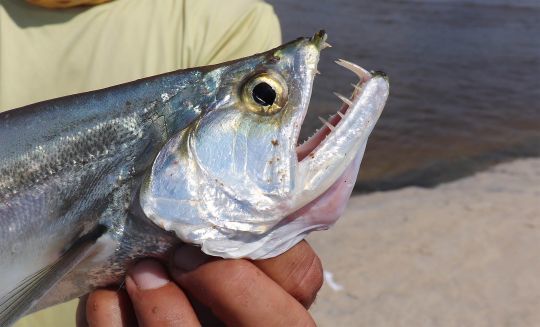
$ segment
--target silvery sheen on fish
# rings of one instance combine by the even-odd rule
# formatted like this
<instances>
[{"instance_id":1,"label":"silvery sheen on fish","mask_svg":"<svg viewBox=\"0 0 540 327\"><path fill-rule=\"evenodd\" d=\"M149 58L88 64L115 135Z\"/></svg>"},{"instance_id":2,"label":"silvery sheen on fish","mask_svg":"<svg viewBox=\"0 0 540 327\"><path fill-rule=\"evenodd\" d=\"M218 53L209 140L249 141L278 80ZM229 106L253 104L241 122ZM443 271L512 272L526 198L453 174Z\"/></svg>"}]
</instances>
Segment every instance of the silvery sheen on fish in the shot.
<instances>
[{"instance_id":1,"label":"silvery sheen on fish","mask_svg":"<svg viewBox=\"0 0 540 327\"><path fill-rule=\"evenodd\" d=\"M4 112L0 118L0 326L9 325L25 314L80 296L96 288L121 283L127 267L140 257L165 258L168 250L183 242L199 245L205 253L226 258L262 259L279 255L297 243L311 231L326 229L339 218L351 193L368 137L381 113L389 92L388 80L383 73L367 71L342 59L336 62L359 76L350 97L338 95L345 104L314 135L301 145L297 144L301 126L307 110L321 50L329 45L322 30L310 38L301 38L264 53L221 64L177 71L105 89L51 100Z\"/></svg>"}]
</instances>

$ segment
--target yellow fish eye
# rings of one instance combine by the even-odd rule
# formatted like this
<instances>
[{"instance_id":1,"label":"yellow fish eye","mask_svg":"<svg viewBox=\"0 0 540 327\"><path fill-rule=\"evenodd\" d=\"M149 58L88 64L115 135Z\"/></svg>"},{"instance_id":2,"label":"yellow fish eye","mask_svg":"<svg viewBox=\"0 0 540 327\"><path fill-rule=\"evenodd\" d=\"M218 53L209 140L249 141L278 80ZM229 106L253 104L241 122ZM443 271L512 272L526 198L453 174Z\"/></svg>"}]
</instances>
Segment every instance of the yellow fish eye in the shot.
<instances>
[{"instance_id":1,"label":"yellow fish eye","mask_svg":"<svg viewBox=\"0 0 540 327\"><path fill-rule=\"evenodd\" d=\"M275 73L268 71L251 76L242 86L242 100L248 110L261 115L272 115L280 111L286 105L288 94L287 86L283 78Z\"/></svg>"}]
</instances>

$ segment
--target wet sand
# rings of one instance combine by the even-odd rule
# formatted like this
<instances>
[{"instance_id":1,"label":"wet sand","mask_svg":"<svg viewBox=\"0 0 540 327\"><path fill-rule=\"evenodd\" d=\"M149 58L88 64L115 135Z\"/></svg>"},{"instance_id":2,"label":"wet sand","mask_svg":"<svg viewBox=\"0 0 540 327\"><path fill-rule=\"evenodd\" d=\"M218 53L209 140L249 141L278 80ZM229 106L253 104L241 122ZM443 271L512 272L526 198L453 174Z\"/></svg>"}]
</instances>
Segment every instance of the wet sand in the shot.
<instances>
[{"instance_id":1,"label":"wet sand","mask_svg":"<svg viewBox=\"0 0 540 327\"><path fill-rule=\"evenodd\" d=\"M353 197L344 217L329 231L313 234L308 238L320 255L326 270L333 274L334 288L342 286L342 290L333 290L327 280L312 311L320 326L540 326L540 159L522 159L502 164L467 178L428 189L414 187Z\"/></svg>"}]
</instances>

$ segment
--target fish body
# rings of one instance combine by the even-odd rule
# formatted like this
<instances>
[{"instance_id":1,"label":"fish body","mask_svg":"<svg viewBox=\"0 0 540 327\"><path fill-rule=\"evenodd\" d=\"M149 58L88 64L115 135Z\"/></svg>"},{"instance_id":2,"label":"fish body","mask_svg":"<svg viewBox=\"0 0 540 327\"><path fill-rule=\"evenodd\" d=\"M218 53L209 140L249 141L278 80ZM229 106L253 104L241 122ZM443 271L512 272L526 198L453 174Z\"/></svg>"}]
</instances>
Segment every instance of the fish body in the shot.
<instances>
[{"instance_id":1,"label":"fish body","mask_svg":"<svg viewBox=\"0 0 540 327\"><path fill-rule=\"evenodd\" d=\"M70 285L57 288L59 297L48 295L52 303L65 300L81 294L95 286L113 284L123 275L125 265L138 254L159 255L178 240L146 219L132 205L143 175L168 138L193 120L199 113L195 107L181 105L184 98L176 100L177 93L198 94L204 86L200 79L201 71L194 70L180 74L173 73L99 91L47 101L0 114L0 152L2 156L0 167L0 263L0 276L4 279L0 286L0 294L4 295L30 275L56 262L80 238L104 226L108 229L94 247L103 249L91 251L97 258L88 258L82 267L71 270ZM102 262L99 254L102 250L113 254ZM170 101L179 101L178 106L172 106ZM163 101L168 94L173 99Z\"/></svg>"},{"instance_id":2,"label":"fish body","mask_svg":"<svg viewBox=\"0 0 540 327\"><path fill-rule=\"evenodd\" d=\"M101 90L51 100L0 113L0 280L0 325L9 325L26 313L80 296L96 288L120 283L128 266L141 257L164 258L171 247L182 242L196 243L208 254L232 258L245 257L255 259L278 255L298 242L310 231L327 228L338 218L351 191L368 136L381 112L388 93L388 82L383 76L368 73L349 63L341 63L358 74L360 80L351 98L329 122L335 128L325 127L301 146L297 146L298 135L308 105L320 50L326 46L326 34L320 32L311 38L301 38L264 53L222 64L173 72Z\"/></svg>"}]
</instances>

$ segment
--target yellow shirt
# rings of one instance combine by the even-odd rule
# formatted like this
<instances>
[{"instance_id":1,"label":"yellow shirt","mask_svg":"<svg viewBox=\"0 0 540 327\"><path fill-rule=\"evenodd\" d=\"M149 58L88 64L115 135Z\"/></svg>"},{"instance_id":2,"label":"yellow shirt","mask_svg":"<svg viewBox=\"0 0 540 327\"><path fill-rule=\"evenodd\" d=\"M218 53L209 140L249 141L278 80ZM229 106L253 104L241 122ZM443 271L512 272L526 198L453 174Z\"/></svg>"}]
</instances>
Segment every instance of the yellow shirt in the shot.
<instances>
[{"instance_id":1,"label":"yellow shirt","mask_svg":"<svg viewBox=\"0 0 540 327\"><path fill-rule=\"evenodd\" d=\"M0 112L51 98L102 88L177 69L212 64L243 57L275 47L281 43L280 26L271 6L261 1L253 0L117 0L97 6L55 10L51 10L33 6L21 0L0 0ZM76 300L31 315L18 322L15 326L75 326Z\"/></svg>"},{"instance_id":2,"label":"yellow shirt","mask_svg":"<svg viewBox=\"0 0 540 327\"><path fill-rule=\"evenodd\" d=\"M279 24L271 6L261 1L251 0L116 0L97 6L55 10L46 9L31 5L21 0L0 0L0 112L51 98L97 89L177 69L217 63L246 56L269 49L281 43Z\"/></svg>"}]
</instances>

